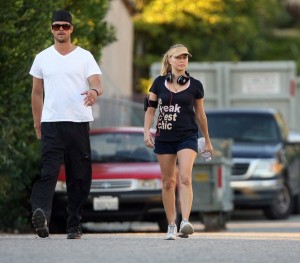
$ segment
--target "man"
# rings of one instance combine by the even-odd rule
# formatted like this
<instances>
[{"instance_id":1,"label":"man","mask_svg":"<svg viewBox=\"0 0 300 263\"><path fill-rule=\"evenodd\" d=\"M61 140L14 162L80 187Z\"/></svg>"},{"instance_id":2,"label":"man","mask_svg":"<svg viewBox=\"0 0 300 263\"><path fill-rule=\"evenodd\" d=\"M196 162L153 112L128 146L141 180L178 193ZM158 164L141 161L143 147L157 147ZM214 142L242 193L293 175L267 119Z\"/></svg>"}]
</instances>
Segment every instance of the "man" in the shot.
<instances>
[{"instance_id":1,"label":"man","mask_svg":"<svg viewBox=\"0 0 300 263\"><path fill-rule=\"evenodd\" d=\"M53 11L51 29L54 39L54 44L41 52L36 56L30 71L33 77L32 94L32 109L35 132L37 137L41 142L41 178L34 184L31 195L32 213L32 223L39 237L45 238L49 236L48 227L51 215L52 201L62 159L64 160L66 172L66 179L68 195L67 239L80 239L82 235L80 224L82 208L86 201L90 190L91 180L91 153L89 135L89 122L93 121L92 111L91 107L103 93L101 81L101 71L94 58L90 52L72 44L71 35L73 31L72 16L67 10Z\"/></svg>"}]
</instances>

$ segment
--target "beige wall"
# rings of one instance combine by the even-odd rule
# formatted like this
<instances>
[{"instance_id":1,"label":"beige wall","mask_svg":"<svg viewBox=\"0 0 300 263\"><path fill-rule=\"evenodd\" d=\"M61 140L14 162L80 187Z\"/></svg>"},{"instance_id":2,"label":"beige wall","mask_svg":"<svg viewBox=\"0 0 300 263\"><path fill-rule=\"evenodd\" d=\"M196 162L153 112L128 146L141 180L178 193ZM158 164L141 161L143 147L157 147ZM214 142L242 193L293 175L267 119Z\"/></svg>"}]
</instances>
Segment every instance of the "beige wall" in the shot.
<instances>
[{"instance_id":1,"label":"beige wall","mask_svg":"<svg viewBox=\"0 0 300 263\"><path fill-rule=\"evenodd\" d=\"M110 9L108 12L105 20L116 28L116 34L117 40L103 49L102 57L100 60L100 66L103 73L103 77L104 95L107 96L129 97L132 93L132 75L133 53L133 24L128 10L122 0L112 0Z\"/></svg>"}]
</instances>

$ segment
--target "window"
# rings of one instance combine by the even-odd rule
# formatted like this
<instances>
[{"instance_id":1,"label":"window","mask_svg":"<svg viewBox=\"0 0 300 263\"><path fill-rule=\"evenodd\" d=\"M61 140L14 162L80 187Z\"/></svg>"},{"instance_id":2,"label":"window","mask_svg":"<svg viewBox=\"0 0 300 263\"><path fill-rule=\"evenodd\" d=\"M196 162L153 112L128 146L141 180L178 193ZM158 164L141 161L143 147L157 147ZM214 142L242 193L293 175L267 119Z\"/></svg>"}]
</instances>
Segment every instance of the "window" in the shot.
<instances>
[{"instance_id":1,"label":"window","mask_svg":"<svg viewBox=\"0 0 300 263\"><path fill-rule=\"evenodd\" d=\"M144 144L144 138L142 133L108 133L104 134L94 134L90 136L92 153L92 161L97 162L152 162L156 161L156 157L152 149L147 148Z\"/></svg>"},{"instance_id":2,"label":"window","mask_svg":"<svg viewBox=\"0 0 300 263\"><path fill-rule=\"evenodd\" d=\"M274 119L271 115L265 114L250 114L223 113L219 114L207 114L208 119L209 131L211 138L231 138L237 142L247 142L266 143L264 142L273 143L278 143L280 140L279 132L276 123Z\"/></svg>"}]
</instances>

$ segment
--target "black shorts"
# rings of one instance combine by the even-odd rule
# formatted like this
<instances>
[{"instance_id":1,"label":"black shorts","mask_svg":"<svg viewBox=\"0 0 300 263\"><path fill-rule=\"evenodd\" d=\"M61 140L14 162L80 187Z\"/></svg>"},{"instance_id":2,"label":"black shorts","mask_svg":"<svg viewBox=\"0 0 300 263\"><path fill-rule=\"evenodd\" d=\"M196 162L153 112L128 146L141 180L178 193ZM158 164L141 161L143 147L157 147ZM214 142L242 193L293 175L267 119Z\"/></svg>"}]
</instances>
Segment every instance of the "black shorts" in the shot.
<instances>
[{"instance_id":1,"label":"black shorts","mask_svg":"<svg viewBox=\"0 0 300 263\"><path fill-rule=\"evenodd\" d=\"M154 153L159 154L175 154L179 151L183 149L191 149L195 151L196 152L198 152L198 146L197 139L198 139L196 135L181 140L179 141L172 142L166 141L162 141L155 139L155 144Z\"/></svg>"}]
</instances>

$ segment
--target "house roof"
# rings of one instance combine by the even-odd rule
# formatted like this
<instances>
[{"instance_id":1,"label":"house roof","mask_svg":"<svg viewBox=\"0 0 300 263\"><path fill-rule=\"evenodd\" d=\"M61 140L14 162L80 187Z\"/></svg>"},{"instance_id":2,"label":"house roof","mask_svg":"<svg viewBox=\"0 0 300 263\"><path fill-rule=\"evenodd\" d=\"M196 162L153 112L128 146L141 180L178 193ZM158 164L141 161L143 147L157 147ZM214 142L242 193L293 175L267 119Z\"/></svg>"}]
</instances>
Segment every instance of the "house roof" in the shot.
<instances>
[{"instance_id":1,"label":"house roof","mask_svg":"<svg viewBox=\"0 0 300 263\"><path fill-rule=\"evenodd\" d=\"M122 0L127 9L132 16L135 12L135 5L133 0Z\"/></svg>"}]
</instances>

